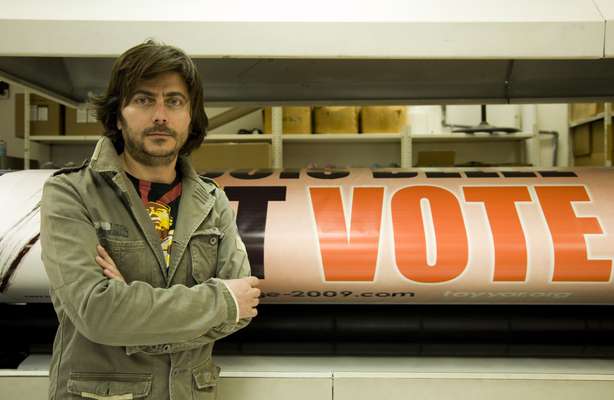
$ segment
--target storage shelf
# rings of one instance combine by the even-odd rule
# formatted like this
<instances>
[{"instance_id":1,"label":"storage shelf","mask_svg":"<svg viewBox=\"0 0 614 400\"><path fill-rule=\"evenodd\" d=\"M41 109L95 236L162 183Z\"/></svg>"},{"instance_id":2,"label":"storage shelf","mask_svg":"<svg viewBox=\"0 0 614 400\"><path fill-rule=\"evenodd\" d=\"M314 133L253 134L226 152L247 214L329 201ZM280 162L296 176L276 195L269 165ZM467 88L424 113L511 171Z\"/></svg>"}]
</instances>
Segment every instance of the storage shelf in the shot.
<instances>
[{"instance_id":1,"label":"storage shelf","mask_svg":"<svg viewBox=\"0 0 614 400\"><path fill-rule=\"evenodd\" d=\"M283 135L283 142L295 142L299 143L320 142L399 142L402 136L398 133L379 133L370 134L319 134ZM475 141L479 142L496 141L520 141L532 138L533 134L529 133L499 134L456 134L443 133L439 134L417 134L408 136L414 142L454 142Z\"/></svg>"},{"instance_id":2,"label":"storage shelf","mask_svg":"<svg viewBox=\"0 0 614 400\"><path fill-rule=\"evenodd\" d=\"M401 134L397 133L343 133L331 134L285 134L281 136L284 143L358 143L362 142L381 143L400 142L401 138ZM520 141L532 138L534 134L526 133L500 134L456 134L443 133L439 134L418 134L409 136L413 142L455 142L474 141L478 142L499 141ZM207 136L206 141L210 142L215 141L256 141L271 140L273 135L255 135L220 134Z\"/></svg>"},{"instance_id":3,"label":"storage shelf","mask_svg":"<svg viewBox=\"0 0 614 400\"><path fill-rule=\"evenodd\" d=\"M474 134L443 132L433 133L417 133L412 135L405 132L387 133L380 132L370 133L335 133L283 134L278 133L274 134L246 134L228 133L210 134L205 139L205 143L271 143L273 164L277 168L283 167L283 145L301 144L306 145L321 145L335 144L340 145L351 144L356 146L358 151L365 151L364 145L381 145L391 152L400 151L401 166L408 167L412 165L412 144L417 145L424 143L492 143L496 142L507 143L512 142L521 143L526 140L535 137L533 133L522 132L509 134L498 133L492 134L479 132ZM30 136L30 141L49 145L60 144L83 144L87 145L95 143L100 137L95 135L87 136L45 135L47 136ZM281 119L281 113L278 113L277 118ZM294 152L294 146L290 146Z\"/></svg>"},{"instance_id":4,"label":"storage shelf","mask_svg":"<svg viewBox=\"0 0 614 400\"><path fill-rule=\"evenodd\" d=\"M282 137L283 142L293 143L338 142L396 142L400 141L400 133L394 133L362 134L350 133L345 134L341 133L339 134L283 134ZM209 142L240 142L263 141L272 141L273 134L258 134L249 135L229 134L208 135L205 140Z\"/></svg>"},{"instance_id":5,"label":"storage shelf","mask_svg":"<svg viewBox=\"0 0 614 400\"><path fill-rule=\"evenodd\" d=\"M100 138L100 136L94 135L73 136L55 135L38 135L36 136L30 136L30 141L46 144L88 144L97 142Z\"/></svg>"},{"instance_id":6,"label":"storage shelf","mask_svg":"<svg viewBox=\"0 0 614 400\"><path fill-rule=\"evenodd\" d=\"M205 137L205 142L249 142L272 141L272 134L212 134Z\"/></svg>"},{"instance_id":7,"label":"storage shelf","mask_svg":"<svg viewBox=\"0 0 614 400\"><path fill-rule=\"evenodd\" d=\"M583 125L589 123L601 120L603 119L605 115L604 112L603 112L593 116L584 118L569 122L569 127L572 128Z\"/></svg>"},{"instance_id":8,"label":"storage shelf","mask_svg":"<svg viewBox=\"0 0 614 400\"><path fill-rule=\"evenodd\" d=\"M284 142L293 143L307 143L324 142L331 143L354 142L399 142L401 137L400 133L366 133L368 134L344 133L334 134L287 134L282 136Z\"/></svg>"},{"instance_id":9,"label":"storage shelf","mask_svg":"<svg viewBox=\"0 0 614 400\"><path fill-rule=\"evenodd\" d=\"M512 141L523 141L534 137L533 133L492 134L486 134L482 133L474 134L466 134L462 133L452 134L447 133L445 134L417 134L411 136L413 142L467 142L465 141L473 142Z\"/></svg>"}]
</instances>

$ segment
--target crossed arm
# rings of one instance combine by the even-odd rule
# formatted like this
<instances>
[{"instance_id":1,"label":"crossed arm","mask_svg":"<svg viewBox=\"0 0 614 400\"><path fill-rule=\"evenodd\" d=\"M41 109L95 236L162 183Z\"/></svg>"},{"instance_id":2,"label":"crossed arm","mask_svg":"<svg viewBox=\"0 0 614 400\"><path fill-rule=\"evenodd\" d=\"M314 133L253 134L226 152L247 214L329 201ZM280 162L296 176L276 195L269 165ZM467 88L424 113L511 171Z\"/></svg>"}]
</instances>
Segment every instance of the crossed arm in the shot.
<instances>
[{"instance_id":1,"label":"crossed arm","mask_svg":"<svg viewBox=\"0 0 614 400\"><path fill-rule=\"evenodd\" d=\"M254 318L257 314L257 307L259 303L259 298L261 291L256 287L258 284L258 278L253 276L241 278L224 280L224 282L232 293L237 302L239 319L248 318ZM103 270L104 275L111 279L114 279L126 283L125 279L108 253L102 245L97 245L97 252L96 261Z\"/></svg>"}]
</instances>

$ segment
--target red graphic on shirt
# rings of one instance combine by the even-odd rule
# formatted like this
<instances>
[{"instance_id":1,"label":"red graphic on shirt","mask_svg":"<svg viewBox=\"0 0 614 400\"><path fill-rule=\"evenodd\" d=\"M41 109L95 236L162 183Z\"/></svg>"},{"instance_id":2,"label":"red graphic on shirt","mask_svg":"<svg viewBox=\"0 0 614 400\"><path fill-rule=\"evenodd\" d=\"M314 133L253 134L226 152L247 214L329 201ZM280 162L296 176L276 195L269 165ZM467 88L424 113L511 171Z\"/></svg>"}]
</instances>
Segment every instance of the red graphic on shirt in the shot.
<instances>
[{"instance_id":1,"label":"red graphic on shirt","mask_svg":"<svg viewBox=\"0 0 614 400\"><path fill-rule=\"evenodd\" d=\"M149 201L145 205L147 211L154 225L154 227L160 236L161 245L165 257L166 265L168 266L170 262L170 252L174 231L170 229L173 225L174 222L171 215L171 209L168 205L158 202L153 202Z\"/></svg>"},{"instance_id":2,"label":"red graphic on shirt","mask_svg":"<svg viewBox=\"0 0 614 400\"><path fill-rule=\"evenodd\" d=\"M170 265L170 253L174 231L173 227L174 223L171 213L171 207L168 205L174 201L181 195L182 187L180 182L156 201L149 201L148 199L151 188L151 182L143 181L139 181L139 190L142 201L153 223L155 229L160 236L161 245L167 267Z\"/></svg>"}]
</instances>

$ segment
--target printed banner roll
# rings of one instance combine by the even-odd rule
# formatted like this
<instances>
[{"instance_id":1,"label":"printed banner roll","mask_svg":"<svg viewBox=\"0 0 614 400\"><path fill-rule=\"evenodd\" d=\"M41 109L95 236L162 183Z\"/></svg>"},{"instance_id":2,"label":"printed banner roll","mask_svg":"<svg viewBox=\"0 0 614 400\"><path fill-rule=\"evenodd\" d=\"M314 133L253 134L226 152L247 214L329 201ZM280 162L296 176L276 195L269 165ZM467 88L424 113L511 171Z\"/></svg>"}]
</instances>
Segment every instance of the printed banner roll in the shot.
<instances>
[{"instance_id":1,"label":"printed banner roll","mask_svg":"<svg viewBox=\"0 0 614 400\"><path fill-rule=\"evenodd\" d=\"M237 224L255 275L260 277L264 303L515 304L614 304L612 281L612 261L614 257L614 170L605 168L543 170L530 169L432 170L267 170L208 173L225 191L237 215ZM0 295L0 301L49 301L38 241L24 256L11 276L3 276L4 290Z\"/></svg>"}]
</instances>

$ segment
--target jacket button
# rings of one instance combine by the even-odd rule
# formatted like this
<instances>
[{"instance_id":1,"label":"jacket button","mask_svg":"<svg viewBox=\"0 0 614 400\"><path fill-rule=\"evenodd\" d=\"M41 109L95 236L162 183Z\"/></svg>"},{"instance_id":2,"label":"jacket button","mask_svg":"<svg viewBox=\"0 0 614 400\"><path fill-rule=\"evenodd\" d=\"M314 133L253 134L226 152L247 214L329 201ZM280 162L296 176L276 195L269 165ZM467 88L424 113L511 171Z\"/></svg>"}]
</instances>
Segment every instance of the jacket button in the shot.
<instances>
[{"instance_id":1,"label":"jacket button","mask_svg":"<svg viewBox=\"0 0 614 400\"><path fill-rule=\"evenodd\" d=\"M215 245L217 242L217 238L215 237L210 237L209 240L210 245Z\"/></svg>"}]
</instances>

